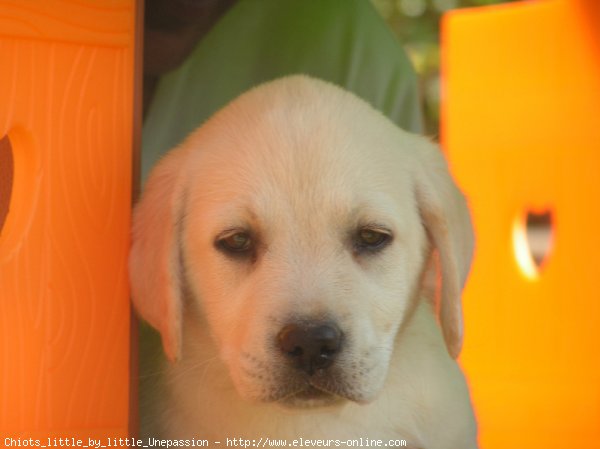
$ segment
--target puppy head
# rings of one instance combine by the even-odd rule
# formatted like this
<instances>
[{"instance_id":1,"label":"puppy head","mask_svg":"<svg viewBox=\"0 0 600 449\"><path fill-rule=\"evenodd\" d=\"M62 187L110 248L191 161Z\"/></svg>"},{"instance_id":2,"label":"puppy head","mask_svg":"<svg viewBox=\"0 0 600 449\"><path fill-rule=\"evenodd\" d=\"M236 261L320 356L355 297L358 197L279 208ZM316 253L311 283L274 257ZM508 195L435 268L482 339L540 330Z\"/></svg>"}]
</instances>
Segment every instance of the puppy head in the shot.
<instances>
[{"instance_id":1,"label":"puppy head","mask_svg":"<svg viewBox=\"0 0 600 449\"><path fill-rule=\"evenodd\" d=\"M161 332L165 350L170 359L195 356L182 343L182 310L194 317L189 325L206 329L217 348L241 397L298 406L327 404L346 399L364 403L373 399L384 383L396 336L420 290L421 275L430 246L438 250L442 277L440 322L450 355L457 357L462 341L460 293L468 272L472 248L471 224L463 197L454 186L438 149L426 140L402 131L357 97L323 81L297 76L274 81L249 91L227 106L161 161L150 176L144 194L135 211L130 268L133 299L140 314Z\"/></svg>"}]
</instances>

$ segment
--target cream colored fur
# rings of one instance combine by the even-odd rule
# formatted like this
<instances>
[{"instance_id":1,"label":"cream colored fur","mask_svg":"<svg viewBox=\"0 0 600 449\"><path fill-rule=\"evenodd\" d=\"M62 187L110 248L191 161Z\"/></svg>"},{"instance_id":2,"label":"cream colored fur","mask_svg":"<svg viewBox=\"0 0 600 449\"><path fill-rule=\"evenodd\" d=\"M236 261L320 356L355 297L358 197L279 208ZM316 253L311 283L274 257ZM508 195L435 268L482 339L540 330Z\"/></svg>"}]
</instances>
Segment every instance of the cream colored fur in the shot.
<instances>
[{"instance_id":1,"label":"cream colored fur","mask_svg":"<svg viewBox=\"0 0 600 449\"><path fill-rule=\"evenodd\" d=\"M326 82L302 76L292 76L261 85L233 101L170 153L154 168L135 212L130 267L133 300L140 314L161 333L167 357L162 393L149 413L157 421L152 430L167 438L206 438L218 441L236 437L350 439L355 438L406 439L414 449L476 448L476 427L465 380L455 361L462 345L462 316L460 295L470 267L473 239L466 201L453 183L439 149L426 139L402 131L356 96ZM307 377L293 369L277 348L277 333L293 317L335 320L343 335L343 345L330 370ZM236 257L219 247L219 236L232 230L250 233L254 245L251 256ZM383 249L364 252L355 245L356 234L363 228L385 229L392 237ZM296 395L309 385L328 394L306 400ZM438 298L433 298L431 280L438 268L442 278Z\"/></svg>"}]
</instances>

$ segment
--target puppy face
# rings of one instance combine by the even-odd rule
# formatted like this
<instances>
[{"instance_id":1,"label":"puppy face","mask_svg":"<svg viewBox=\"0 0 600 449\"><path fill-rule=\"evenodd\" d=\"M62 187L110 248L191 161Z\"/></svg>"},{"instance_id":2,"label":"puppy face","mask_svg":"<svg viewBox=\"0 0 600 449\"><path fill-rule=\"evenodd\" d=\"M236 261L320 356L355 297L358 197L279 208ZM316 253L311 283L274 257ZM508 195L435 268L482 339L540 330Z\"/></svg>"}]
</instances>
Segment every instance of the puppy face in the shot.
<instances>
[{"instance_id":1,"label":"puppy face","mask_svg":"<svg viewBox=\"0 0 600 449\"><path fill-rule=\"evenodd\" d=\"M205 315L240 395L250 399L288 403L325 402L341 397L360 402L372 399L383 383L396 333L408 309L422 263L424 235L407 174L400 168L389 170L368 142L343 127L322 124L317 117L311 119L298 105L285 103L255 112L255 122L246 128L218 129L230 135L222 144L217 138L193 162L193 182L189 183L188 201L182 232L183 261L194 300ZM289 348L281 347L285 327L309 331L322 325L334 330L332 364L320 370L321 355L326 360L327 340L310 355L311 342L292 341ZM285 127L286 138L271 139Z\"/></svg>"},{"instance_id":2,"label":"puppy face","mask_svg":"<svg viewBox=\"0 0 600 449\"><path fill-rule=\"evenodd\" d=\"M183 301L181 291L186 289L192 319L185 320L188 326L206 327L240 396L247 400L273 402L296 407L329 405L345 401L368 402L376 396L385 381L396 337L419 294L421 274L429 246L423 220L437 220L437 211L425 206L437 200L434 189L416 181L422 174L418 159L437 152L430 143L401 131L354 96L323 82L294 76L251 91L220 112L163 162L149 180L148 190L136 212L131 267L134 298L142 314L162 332L167 352L180 354ZM167 225L156 209L160 203L167 203ZM184 347L182 357L194 357L193 350ZM440 237L445 243L450 226L444 221L445 237ZM449 179L443 165L438 176ZM152 291L148 279L159 279ZM457 322L446 326L456 334ZM153 275L149 265L159 266Z\"/></svg>"}]
</instances>

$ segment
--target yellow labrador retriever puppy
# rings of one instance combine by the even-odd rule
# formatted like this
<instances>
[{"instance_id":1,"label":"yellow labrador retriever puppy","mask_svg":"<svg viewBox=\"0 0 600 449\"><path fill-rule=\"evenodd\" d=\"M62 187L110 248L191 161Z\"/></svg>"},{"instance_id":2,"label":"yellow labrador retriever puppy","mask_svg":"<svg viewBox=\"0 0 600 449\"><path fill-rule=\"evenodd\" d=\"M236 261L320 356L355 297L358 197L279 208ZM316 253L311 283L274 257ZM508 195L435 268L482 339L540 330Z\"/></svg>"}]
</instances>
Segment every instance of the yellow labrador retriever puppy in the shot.
<instances>
[{"instance_id":1,"label":"yellow labrador retriever puppy","mask_svg":"<svg viewBox=\"0 0 600 449\"><path fill-rule=\"evenodd\" d=\"M290 446L320 440L322 445L335 446L403 444L413 448L438 449L476 448L476 427L465 380L454 359L462 348L461 291L470 267L473 243L472 228L465 200L453 182L439 149L426 139L404 132L358 97L331 84L304 76L292 76L258 86L229 104L168 155L154 169L135 212L130 267L133 300L141 316L159 331L169 360L164 373L164 392L155 405L156 433L165 438L203 438L225 444L237 437L250 446L284 438ZM441 277L438 299L432 298L437 271Z\"/></svg>"}]
</instances>

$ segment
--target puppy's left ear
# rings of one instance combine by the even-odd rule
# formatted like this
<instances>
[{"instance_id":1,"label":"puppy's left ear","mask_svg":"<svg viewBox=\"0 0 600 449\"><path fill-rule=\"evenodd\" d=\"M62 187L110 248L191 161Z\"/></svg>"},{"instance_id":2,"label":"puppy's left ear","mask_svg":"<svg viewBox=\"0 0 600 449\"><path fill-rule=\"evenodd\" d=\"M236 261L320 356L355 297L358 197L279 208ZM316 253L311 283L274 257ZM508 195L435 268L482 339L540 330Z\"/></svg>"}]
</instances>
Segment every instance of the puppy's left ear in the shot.
<instances>
[{"instance_id":1,"label":"puppy's left ear","mask_svg":"<svg viewBox=\"0 0 600 449\"><path fill-rule=\"evenodd\" d=\"M131 249L129 259L129 271L132 300L139 314L161 333L163 347L168 358L173 361L180 357L181 339L182 295L179 238L179 227L183 211L185 172L188 148L183 146L167 154L157 165L150 174L141 198L134 211Z\"/></svg>"},{"instance_id":2,"label":"puppy's left ear","mask_svg":"<svg viewBox=\"0 0 600 449\"><path fill-rule=\"evenodd\" d=\"M456 186L448 170L447 164L439 148L431 143L427 143L417 150L419 162L416 167L415 188L420 215L434 250L438 252L441 277L440 322L448 352L454 358L458 357L462 347L463 330L461 293L469 273L473 254L474 238L471 220L465 197Z\"/></svg>"}]
</instances>

